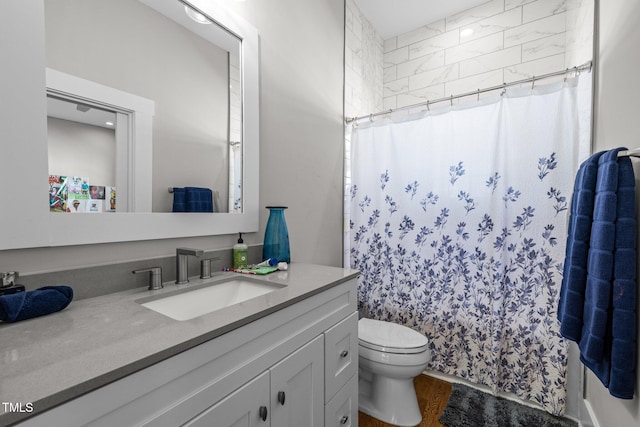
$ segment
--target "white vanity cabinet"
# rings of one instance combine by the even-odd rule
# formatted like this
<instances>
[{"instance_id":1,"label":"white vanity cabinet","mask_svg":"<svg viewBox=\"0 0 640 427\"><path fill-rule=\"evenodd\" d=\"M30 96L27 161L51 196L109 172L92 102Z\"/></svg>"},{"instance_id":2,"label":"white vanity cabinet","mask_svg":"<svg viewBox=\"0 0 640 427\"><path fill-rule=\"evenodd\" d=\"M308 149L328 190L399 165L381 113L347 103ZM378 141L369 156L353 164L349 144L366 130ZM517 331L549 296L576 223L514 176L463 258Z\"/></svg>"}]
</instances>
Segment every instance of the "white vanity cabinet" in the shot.
<instances>
[{"instance_id":1,"label":"white vanity cabinet","mask_svg":"<svg viewBox=\"0 0 640 427\"><path fill-rule=\"evenodd\" d=\"M221 427L308 426L324 426L323 378L322 358L323 342L322 337L317 337L256 378L216 404L202 414L186 424L185 427Z\"/></svg>"},{"instance_id":2,"label":"white vanity cabinet","mask_svg":"<svg viewBox=\"0 0 640 427\"><path fill-rule=\"evenodd\" d=\"M274 307L269 314L259 313L249 322L164 360L26 420L18 425L24 427L62 425L69 426L147 426L284 427L357 426L357 336L356 279L351 279L281 307Z\"/></svg>"}]
</instances>

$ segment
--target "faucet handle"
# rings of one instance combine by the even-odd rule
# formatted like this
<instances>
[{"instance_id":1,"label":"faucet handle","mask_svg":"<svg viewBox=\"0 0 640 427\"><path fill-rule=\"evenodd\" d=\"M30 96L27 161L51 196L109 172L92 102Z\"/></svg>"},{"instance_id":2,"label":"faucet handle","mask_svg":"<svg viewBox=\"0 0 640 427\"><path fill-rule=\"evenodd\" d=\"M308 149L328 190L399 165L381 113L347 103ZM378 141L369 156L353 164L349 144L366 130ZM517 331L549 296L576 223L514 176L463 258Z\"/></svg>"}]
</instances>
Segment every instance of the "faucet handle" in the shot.
<instances>
[{"instance_id":1,"label":"faucet handle","mask_svg":"<svg viewBox=\"0 0 640 427\"><path fill-rule=\"evenodd\" d=\"M133 274L137 274L146 272L150 273L149 279L149 283L148 290L155 290L163 288L162 281L162 272L161 267L152 267L145 269L141 269L132 271Z\"/></svg>"},{"instance_id":2,"label":"faucet handle","mask_svg":"<svg viewBox=\"0 0 640 427\"><path fill-rule=\"evenodd\" d=\"M206 279L211 278L211 274L213 263L213 261L218 260L220 260L220 257L214 257L210 258L201 260L201 273L200 278L202 279Z\"/></svg>"}]
</instances>

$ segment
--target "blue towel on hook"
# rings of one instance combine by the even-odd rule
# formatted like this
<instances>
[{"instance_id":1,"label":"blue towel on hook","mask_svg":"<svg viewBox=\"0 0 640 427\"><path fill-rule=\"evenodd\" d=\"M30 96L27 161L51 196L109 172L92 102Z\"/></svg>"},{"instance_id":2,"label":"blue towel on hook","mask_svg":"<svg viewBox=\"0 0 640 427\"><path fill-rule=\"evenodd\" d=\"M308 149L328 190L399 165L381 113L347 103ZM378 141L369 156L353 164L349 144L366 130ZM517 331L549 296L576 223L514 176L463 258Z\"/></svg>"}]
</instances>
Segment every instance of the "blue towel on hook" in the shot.
<instances>
[{"instance_id":1,"label":"blue towel on hook","mask_svg":"<svg viewBox=\"0 0 640 427\"><path fill-rule=\"evenodd\" d=\"M619 165L618 178L618 198L616 232L616 246L614 264L614 276L612 292L612 303L613 313L611 321L611 361L609 387L610 394L616 397L627 399L633 399L636 376L635 371L637 352L637 339L636 306L637 293L636 270L636 241L637 217L635 197L635 178L632 163L630 157L623 157L617 160Z\"/></svg>"},{"instance_id":2,"label":"blue towel on hook","mask_svg":"<svg viewBox=\"0 0 640 427\"><path fill-rule=\"evenodd\" d=\"M14 322L53 313L61 310L67 307L71 302L73 298L73 289L67 286L46 286L35 290L0 296L0 320L6 322Z\"/></svg>"},{"instance_id":3,"label":"blue towel on hook","mask_svg":"<svg viewBox=\"0 0 640 427\"><path fill-rule=\"evenodd\" d=\"M569 219L566 253L558 312L558 318L561 324L561 335L578 343L581 335L583 322L583 312L587 272L587 264L595 195L598 166L598 160L604 152L594 154L582 163L576 175Z\"/></svg>"},{"instance_id":4,"label":"blue towel on hook","mask_svg":"<svg viewBox=\"0 0 640 427\"><path fill-rule=\"evenodd\" d=\"M633 398L636 374L635 369L637 352L636 333L636 235L635 182L631 160L627 157L618 158L618 152L626 149L619 148L603 153L595 154L582 164L576 178L568 234L565 264L558 313L562 335L578 343L581 361L592 370L613 396L628 399ZM594 161L599 165L594 175Z\"/></svg>"}]
</instances>

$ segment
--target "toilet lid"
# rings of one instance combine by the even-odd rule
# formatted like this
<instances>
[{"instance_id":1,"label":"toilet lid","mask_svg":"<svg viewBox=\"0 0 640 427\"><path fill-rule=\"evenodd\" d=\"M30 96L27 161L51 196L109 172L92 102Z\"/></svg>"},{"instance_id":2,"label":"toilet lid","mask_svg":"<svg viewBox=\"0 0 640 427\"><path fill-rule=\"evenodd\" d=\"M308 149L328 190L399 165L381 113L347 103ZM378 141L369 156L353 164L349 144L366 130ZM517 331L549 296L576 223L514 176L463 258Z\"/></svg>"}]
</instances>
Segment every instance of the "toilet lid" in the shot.
<instances>
[{"instance_id":1,"label":"toilet lid","mask_svg":"<svg viewBox=\"0 0 640 427\"><path fill-rule=\"evenodd\" d=\"M391 353L409 354L418 353L427 350L428 339L423 335L416 331L405 326L388 322L365 318L361 318L358 323L358 336L360 345L375 350Z\"/></svg>"}]
</instances>

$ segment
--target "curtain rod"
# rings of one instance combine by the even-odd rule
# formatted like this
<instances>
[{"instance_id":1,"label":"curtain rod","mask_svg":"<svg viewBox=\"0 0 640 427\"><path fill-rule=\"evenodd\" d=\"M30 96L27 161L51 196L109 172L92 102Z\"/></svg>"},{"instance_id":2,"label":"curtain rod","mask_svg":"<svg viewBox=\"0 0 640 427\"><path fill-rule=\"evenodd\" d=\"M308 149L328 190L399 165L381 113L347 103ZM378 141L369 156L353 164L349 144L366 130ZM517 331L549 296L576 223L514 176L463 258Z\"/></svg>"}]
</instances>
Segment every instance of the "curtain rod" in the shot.
<instances>
[{"instance_id":1,"label":"curtain rod","mask_svg":"<svg viewBox=\"0 0 640 427\"><path fill-rule=\"evenodd\" d=\"M529 83L535 84L536 81L553 77L565 75L572 73L578 74L583 71L590 71L593 63L589 61L584 64L563 70L532 77L495 86L464 93L427 101L406 106L361 116L344 119L347 124L367 118L372 119L375 117L400 111L408 110L425 106L428 108L432 104L449 101L451 102L455 99L471 96L502 89L506 89L507 87Z\"/></svg>"}]
</instances>

